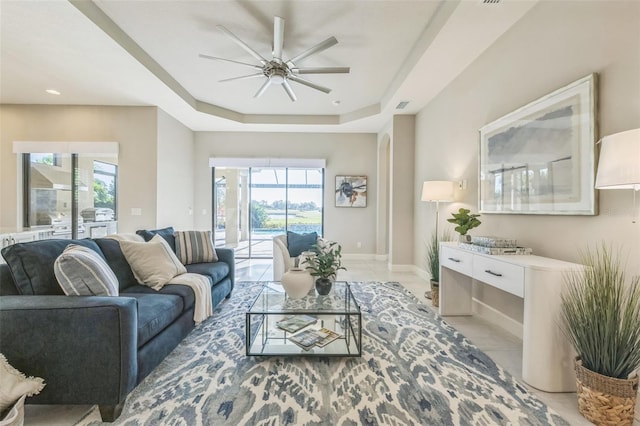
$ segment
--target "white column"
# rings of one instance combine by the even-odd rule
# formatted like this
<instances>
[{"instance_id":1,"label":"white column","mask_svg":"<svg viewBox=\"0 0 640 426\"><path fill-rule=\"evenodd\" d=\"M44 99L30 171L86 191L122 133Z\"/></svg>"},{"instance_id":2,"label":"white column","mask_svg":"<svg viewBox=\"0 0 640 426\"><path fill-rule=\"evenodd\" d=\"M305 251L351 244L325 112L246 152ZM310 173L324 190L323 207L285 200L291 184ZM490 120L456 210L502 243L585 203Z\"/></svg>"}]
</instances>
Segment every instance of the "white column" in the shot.
<instances>
[{"instance_id":1,"label":"white column","mask_svg":"<svg viewBox=\"0 0 640 426\"><path fill-rule=\"evenodd\" d=\"M249 238L249 202L248 179L247 170L240 170L241 177L240 175L241 188L240 211L241 211L240 216L241 223L240 228L240 237L241 241L247 241Z\"/></svg>"},{"instance_id":2,"label":"white column","mask_svg":"<svg viewBox=\"0 0 640 426\"><path fill-rule=\"evenodd\" d=\"M239 210L238 173L237 169L227 169L225 173L226 179L225 217L226 223L225 229L226 247L236 247L239 242Z\"/></svg>"}]
</instances>

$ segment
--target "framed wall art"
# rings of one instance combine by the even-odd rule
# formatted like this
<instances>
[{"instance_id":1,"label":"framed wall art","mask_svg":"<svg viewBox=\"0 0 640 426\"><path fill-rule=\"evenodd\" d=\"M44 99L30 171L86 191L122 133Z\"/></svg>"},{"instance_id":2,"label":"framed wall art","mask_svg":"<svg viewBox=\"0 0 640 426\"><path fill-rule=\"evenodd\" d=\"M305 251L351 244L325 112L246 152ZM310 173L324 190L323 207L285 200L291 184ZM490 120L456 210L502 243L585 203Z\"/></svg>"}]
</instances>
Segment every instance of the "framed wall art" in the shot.
<instances>
[{"instance_id":1,"label":"framed wall art","mask_svg":"<svg viewBox=\"0 0 640 426\"><path fill-rule=\"evenodd\" d=\"M597 75L591 74L527 105L485 126L480 129L479 172L479 209L481 213L573 215L597 215L596 192L594 188L595 150L597 128L596 107Z\"/></svg>"},{"instance_id":2,"label":"framed wall art","mask_svg":"<svg viewBox=\"0 0 640 426\"><path fill-rule=\"evenodd\" d=\"M358 176L336 175L335 194L335 203L336 207L367 207L367 176Z\"/></svg>"}]
</instances>

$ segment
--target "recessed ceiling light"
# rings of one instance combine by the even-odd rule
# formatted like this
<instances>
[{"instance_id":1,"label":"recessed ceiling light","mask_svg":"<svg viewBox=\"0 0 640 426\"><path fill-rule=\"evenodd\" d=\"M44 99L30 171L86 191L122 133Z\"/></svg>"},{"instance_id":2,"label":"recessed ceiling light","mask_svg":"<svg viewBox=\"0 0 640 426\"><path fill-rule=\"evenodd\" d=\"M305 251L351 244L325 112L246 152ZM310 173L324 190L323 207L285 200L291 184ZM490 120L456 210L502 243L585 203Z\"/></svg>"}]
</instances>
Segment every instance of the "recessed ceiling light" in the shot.
<instances>
[{"instance_id":1,"label":"recessed ceiling light","mask_svg":"<svg viewBox=\"0 0 640 426\"><path fill-rule=\"evenodd\" d=\"M333 100L332 103L334 106L339 106L341 103L341 101L339 100Z\"/></svg>"},{"instance_id":2,"label":"recessed ceiling light","mask_svg":"<svg viewBox=\"0 0 640 426\"><path fill-rule=\"evenodd\" d=\"M53 95L59 95L62 94L58 91L54 89L47 89L46 92Z\"/></svg>"}]
</instances>

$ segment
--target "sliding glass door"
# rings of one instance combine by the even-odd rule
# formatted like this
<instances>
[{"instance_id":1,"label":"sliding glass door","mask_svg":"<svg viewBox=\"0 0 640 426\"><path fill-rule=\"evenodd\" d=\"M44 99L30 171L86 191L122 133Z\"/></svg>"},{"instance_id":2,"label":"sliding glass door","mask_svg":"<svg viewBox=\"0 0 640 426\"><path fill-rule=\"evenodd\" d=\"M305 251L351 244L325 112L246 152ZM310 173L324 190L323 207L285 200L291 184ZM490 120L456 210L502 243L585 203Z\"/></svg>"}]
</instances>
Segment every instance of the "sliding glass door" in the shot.
<instances>
[{"instance_id":1,"label":"sliding glass door","mask_svg":"<svg viewBox=\"0 0 640 426\"><path fill-rule=\"evenodd\" d=\"M217 168L214 172L214 226L217 246L235 247L237 258L272 258L272 239L274 235L283 234L288 230L295 232L316 232L322 235L323 225L323 169L283 168L260 167L246 168Z\"/></svg>"},{"instance_id":2,"label":"sliding glass door","mask_svg":"<svg viewBox=\"0 0 640 426\"><path fill-rule=\"evenodd\" d=\"M287 192L287 216L286 229L293 232L302 233L316 232L321 236L323 232L323 178L324 174L322 169L292 169L288 169Z\"/></svg>"}]
</instances>

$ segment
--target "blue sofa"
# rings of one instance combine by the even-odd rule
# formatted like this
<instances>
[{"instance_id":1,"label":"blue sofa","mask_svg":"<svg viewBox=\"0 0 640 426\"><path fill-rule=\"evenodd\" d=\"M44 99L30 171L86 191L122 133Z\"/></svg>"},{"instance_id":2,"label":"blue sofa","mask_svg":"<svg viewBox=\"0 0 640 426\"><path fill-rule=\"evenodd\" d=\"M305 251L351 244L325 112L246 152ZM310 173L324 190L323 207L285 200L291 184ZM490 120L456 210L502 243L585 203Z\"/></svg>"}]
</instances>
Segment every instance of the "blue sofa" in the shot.
<instances>
[{"instance_id":1,"label":"blue sofa","mask_svg":"<svg viewBox=\"0 0 640 426\"><path fill-rule=\"evenodd\" d=\"M0 352L4 354L11 365L28 375L45 378L46 386L40 394L28 399L29 404L98 404L103 421L111 422L119 416L127 396L193 329L194 294L190 287L178 285L166 285L159 292L138 283L116 240L108 238L74 240L48 240L16 244L1 251L8 264L0 264ZM119 280L119 297L84 296L65 296L57 283L53 270L54 261L70 243L79 244L92 249L103 256ZM213 307L230 297L234 281L234 254L232 249L216 249L219 262L187 265L187 271L206 275L211 282Z\"/></svg>"}]
</instances>

